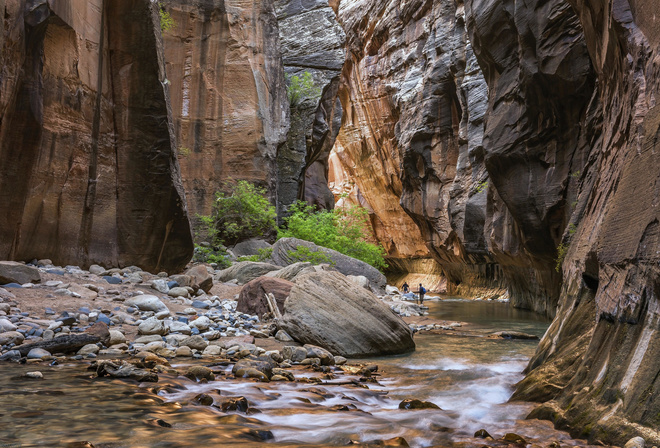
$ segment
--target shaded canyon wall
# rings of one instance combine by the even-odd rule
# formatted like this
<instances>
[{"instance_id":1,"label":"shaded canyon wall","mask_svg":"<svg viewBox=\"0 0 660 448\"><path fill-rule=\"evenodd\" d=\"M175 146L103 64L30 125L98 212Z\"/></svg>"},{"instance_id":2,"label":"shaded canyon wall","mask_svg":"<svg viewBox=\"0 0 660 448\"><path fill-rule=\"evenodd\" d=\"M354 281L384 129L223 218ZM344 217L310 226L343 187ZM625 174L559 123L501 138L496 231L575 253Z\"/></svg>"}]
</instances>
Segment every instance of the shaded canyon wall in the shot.
<instances>
[{"instance_id":1,"label":"shaded canyon wall","mask_svg":"<svg viewBox=\"0 0 660 448\"><path fill-rule=\"evenodd\" d=\"M81 1L30 0L0 2L2 15L0 93L0 258L26 260L48 257L58 264L122 266L135 265L154 272L159 270L178 271L188 262L192 253L192 242L184 194L175 152L162 50L157 12L148 0Z\"/></svg>"}]
</instances>

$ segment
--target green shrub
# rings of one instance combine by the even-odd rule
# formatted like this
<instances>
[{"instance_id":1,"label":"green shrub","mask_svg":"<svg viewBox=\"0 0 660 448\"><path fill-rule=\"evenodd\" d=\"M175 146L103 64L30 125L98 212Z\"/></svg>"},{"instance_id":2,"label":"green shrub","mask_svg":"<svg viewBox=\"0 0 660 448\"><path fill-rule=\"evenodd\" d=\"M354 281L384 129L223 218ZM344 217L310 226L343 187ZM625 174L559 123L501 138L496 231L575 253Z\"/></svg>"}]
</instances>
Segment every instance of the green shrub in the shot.
<instances>
[{"instance_id":1,"label":"green shrub","mask_svg":"<svg viewBox=\"0 0 660 448\"><path fill-rule=\"evenodd\" d=\"M298 105L303 101L309 99L318 100L321 95L321 89L316 86L313 78L310 72L305 71L301 76L294 75L294 76L287 75L287 90L289 102L291 107L294 107Z\"/></svg>"},{"instance_id":2,"label":"green shrub","mask_svg":"<svg viewBox=\"0 0 660 448\"><path fill-rule=\"evenodd\" d=\"M258 250L258 254L248 256L244 256L238 257L237 261L242 262L240 261L263 262L267 260L271 257L273 252L273 248L263 248Z\"/></svg>"},{"instance_id":3,"label":"green shrub","mask_svg":"<svg viewBox=\"0 0 660 448\"><path fill-rule=\"evenodd\" d=\"M223 269L229 267L231 263L230 259L225 247L221 246L217 248L212 247L209 245L203 243L201 244L195 244L193 259L194 262L207 263L215 263L219 269Z\"/></svg>"},{"instance_id":4,"label":"green shrub","mask_svg":"<svg viewBox=\"0 0 660 448\"><path fill-rule=\"evenodd\" d=\"M566 255L568 251L569 245L562 242L557 248L557 256L555 269L557 272L561 272L562 265Z\"/></svg>"},{"instance_id":5,"label":"green shrub","mask_svg":"<svg viewBox=\"0 0 660 448\"><path fill-rule=\"evenodd\" d=\"M275 234L276 228L276 211L265 196L266 190L246 181L239 181L232 185L225 185L226 189L233 190L230 195L220 192L216 193L216 198L211 215L200 217L214 246L224 245L231 246L241 241L257 237L268 237Z\"/></svg>"},{"instance_id":6,"label":"green shrub","mask_svg":"<svg viewBox=\"0 0 660 448\"><path fill-rule=\"evenodd\" d=\"M159 3L159 11L161 31L166 32L171 30L177 26L174 20L171 16L169 12L167 12Z\"/></svg>"},{"instance_id":7,"label":"green shrub","mask_svg":"<svg viewBox=\"0 0 660 448\"><path fill-rule=\"evenodd\" d=\"M301 245L297 246L295 251L291 250L287 252L289 257L295 262L309 262L315 265L322 264L329 264L334 266L335 263L328 256L322 252L318 251L314 251L309 248L305 246Z\"/></svg>"},{"instance_id":8,"label":"green shrub","mask_svg":"<svg viewBox=\"0 0 660 448\"><path fill-rule=\"evenodd\" d=\"M381 270L387 267L384 258L386 254L384 249L379 245L368 242L368 211L361 207L338 208L332 211L319 211L303 202L300 201L289 208L290 217L285 218L286 228L281 228L278 233L278 237L293 237L312 242L320 246L336 250L341 253L363 261Z\"/></svg>"}]
</instances>

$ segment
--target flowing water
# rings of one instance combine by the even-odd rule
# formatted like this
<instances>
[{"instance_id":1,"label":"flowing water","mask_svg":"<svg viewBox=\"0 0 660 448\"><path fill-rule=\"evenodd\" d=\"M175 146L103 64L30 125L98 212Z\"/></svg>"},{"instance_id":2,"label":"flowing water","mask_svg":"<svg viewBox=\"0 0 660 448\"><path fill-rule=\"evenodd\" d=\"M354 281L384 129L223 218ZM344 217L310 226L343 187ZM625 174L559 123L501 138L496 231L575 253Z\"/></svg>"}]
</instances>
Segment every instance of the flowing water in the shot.
<instances>
[{"instance_id":1,"label":"flowing water","mask_svg":"<svg viewBox=\"0 0 660 448\"><path fill-rule=\"evenodd\" d=\"M416 335L417 350L410 355L364 360L379 367L379 384L368 383L369 389L348 385L319 385L300 383L258 383L225 379L204 384L162 374L158 384L138 384L104 378L98 379L81 364L68 364L56 366L3 364L0 368L0 446L64 446L68 443L88 441L97 447L262 446L269 444L280 446L336 446L402 437L412 446L446 446L469 439L476 429L485 428L496 436L513 429L522 434L550 430L540 423L537 428L521 427L518 421L528 413L532 405L507 403L516 382L522 379L522 372L538 341L493 340L480 337L497 330L515 330L542 336L549 323L535 314L511 309L506 304L446 300L441 302L428 302L430 316L445 320L469 322L472 336ZM254 410L248 414L224 413L214 407L191 404L199 393L210 394L217 403L228 397L245 396ZM428 400L440 406L441 410L399 410L398 404L407 397ZM44 380L28 380L19 376L30 370L41 370ZM296 377L312 376L309 370L296 370ZM346 378L338 376L335 383Z\"/></svg>"}]
</instances>

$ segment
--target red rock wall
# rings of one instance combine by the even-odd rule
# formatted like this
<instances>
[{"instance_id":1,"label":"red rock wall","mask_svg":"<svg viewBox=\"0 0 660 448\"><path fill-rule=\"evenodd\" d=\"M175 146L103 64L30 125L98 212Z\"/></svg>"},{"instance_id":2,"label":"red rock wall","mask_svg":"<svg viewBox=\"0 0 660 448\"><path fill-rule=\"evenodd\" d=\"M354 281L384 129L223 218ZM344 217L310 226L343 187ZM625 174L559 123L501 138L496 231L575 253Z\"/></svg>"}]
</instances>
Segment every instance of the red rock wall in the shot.
<instances>
[{"instance_id":1,"label":"red rock wall","mask_svg":"<svg viewBox=\"0 0 660 448\"><path fill-rule=\"evenodd\" d=\"M158 20L156 12L148 0L90 1L33 1L5 1L0 86L0 252L0 258L24 260L48 257L58 264L122 266L137 265L147 270L178 270L188 262L192 253L192 243L184 195L175 154L167 96Z\"/></svg>"},{"instance_id":2,"label":"red rock wall","mask_svg":"<svg viewBox=\"0 0 660 448\"><path fill-rule=\"evenodd\" d=\"M165 51L180 164L191 216L210 213L216 192L223 190L223 184L229 180L247 180L267 188L274 202L276 192L276 159L279 146L284 142L289 125L288 106L279 43L277 20L272 1L250 3L237 0L165 0L161 3L175 21L175 26L164 33Z\"/></svg>"}]
</instances>

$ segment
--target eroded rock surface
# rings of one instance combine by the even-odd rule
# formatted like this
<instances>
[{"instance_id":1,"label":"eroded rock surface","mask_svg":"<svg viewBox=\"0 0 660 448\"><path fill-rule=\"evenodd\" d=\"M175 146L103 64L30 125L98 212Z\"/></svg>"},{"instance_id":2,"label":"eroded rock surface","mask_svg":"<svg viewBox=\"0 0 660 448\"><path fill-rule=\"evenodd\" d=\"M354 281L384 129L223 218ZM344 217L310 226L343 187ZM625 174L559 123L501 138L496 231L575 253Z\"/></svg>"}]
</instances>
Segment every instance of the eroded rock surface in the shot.
<instances>
[{"instance_id":1,"label":"eroded rock surface","mask_svg":"<svg viewBox=\"0 0 660 448\"><path fill-rule=\"evenodd\" d=\"M277 183L275 166L278 147L285 141L289 123L289 112L280 53L278 27L273 1L247 2L236 0L217 1L207 0L165 0L160 2L171 15L176 25L163 34L168 78L171 84L171 94L178 154L191 215L210 214L216 191L222 190L229 179L248 180L266 188L274 198Z\"/></svg>"},{"instance_id":2,"label":"eroded rock surface","mask_svg":"<svg viewBox=\"0 0 660 448\"><path fill-rule=\"evenodd\" d=\"M0 258L27 260L48 257L58 264L123 266L136 265L151 271L180 269L191 259L192 241L172 130L157 11L149 0L77 1L3 1L0 99Z\"/></svg>"}]
</instances>

